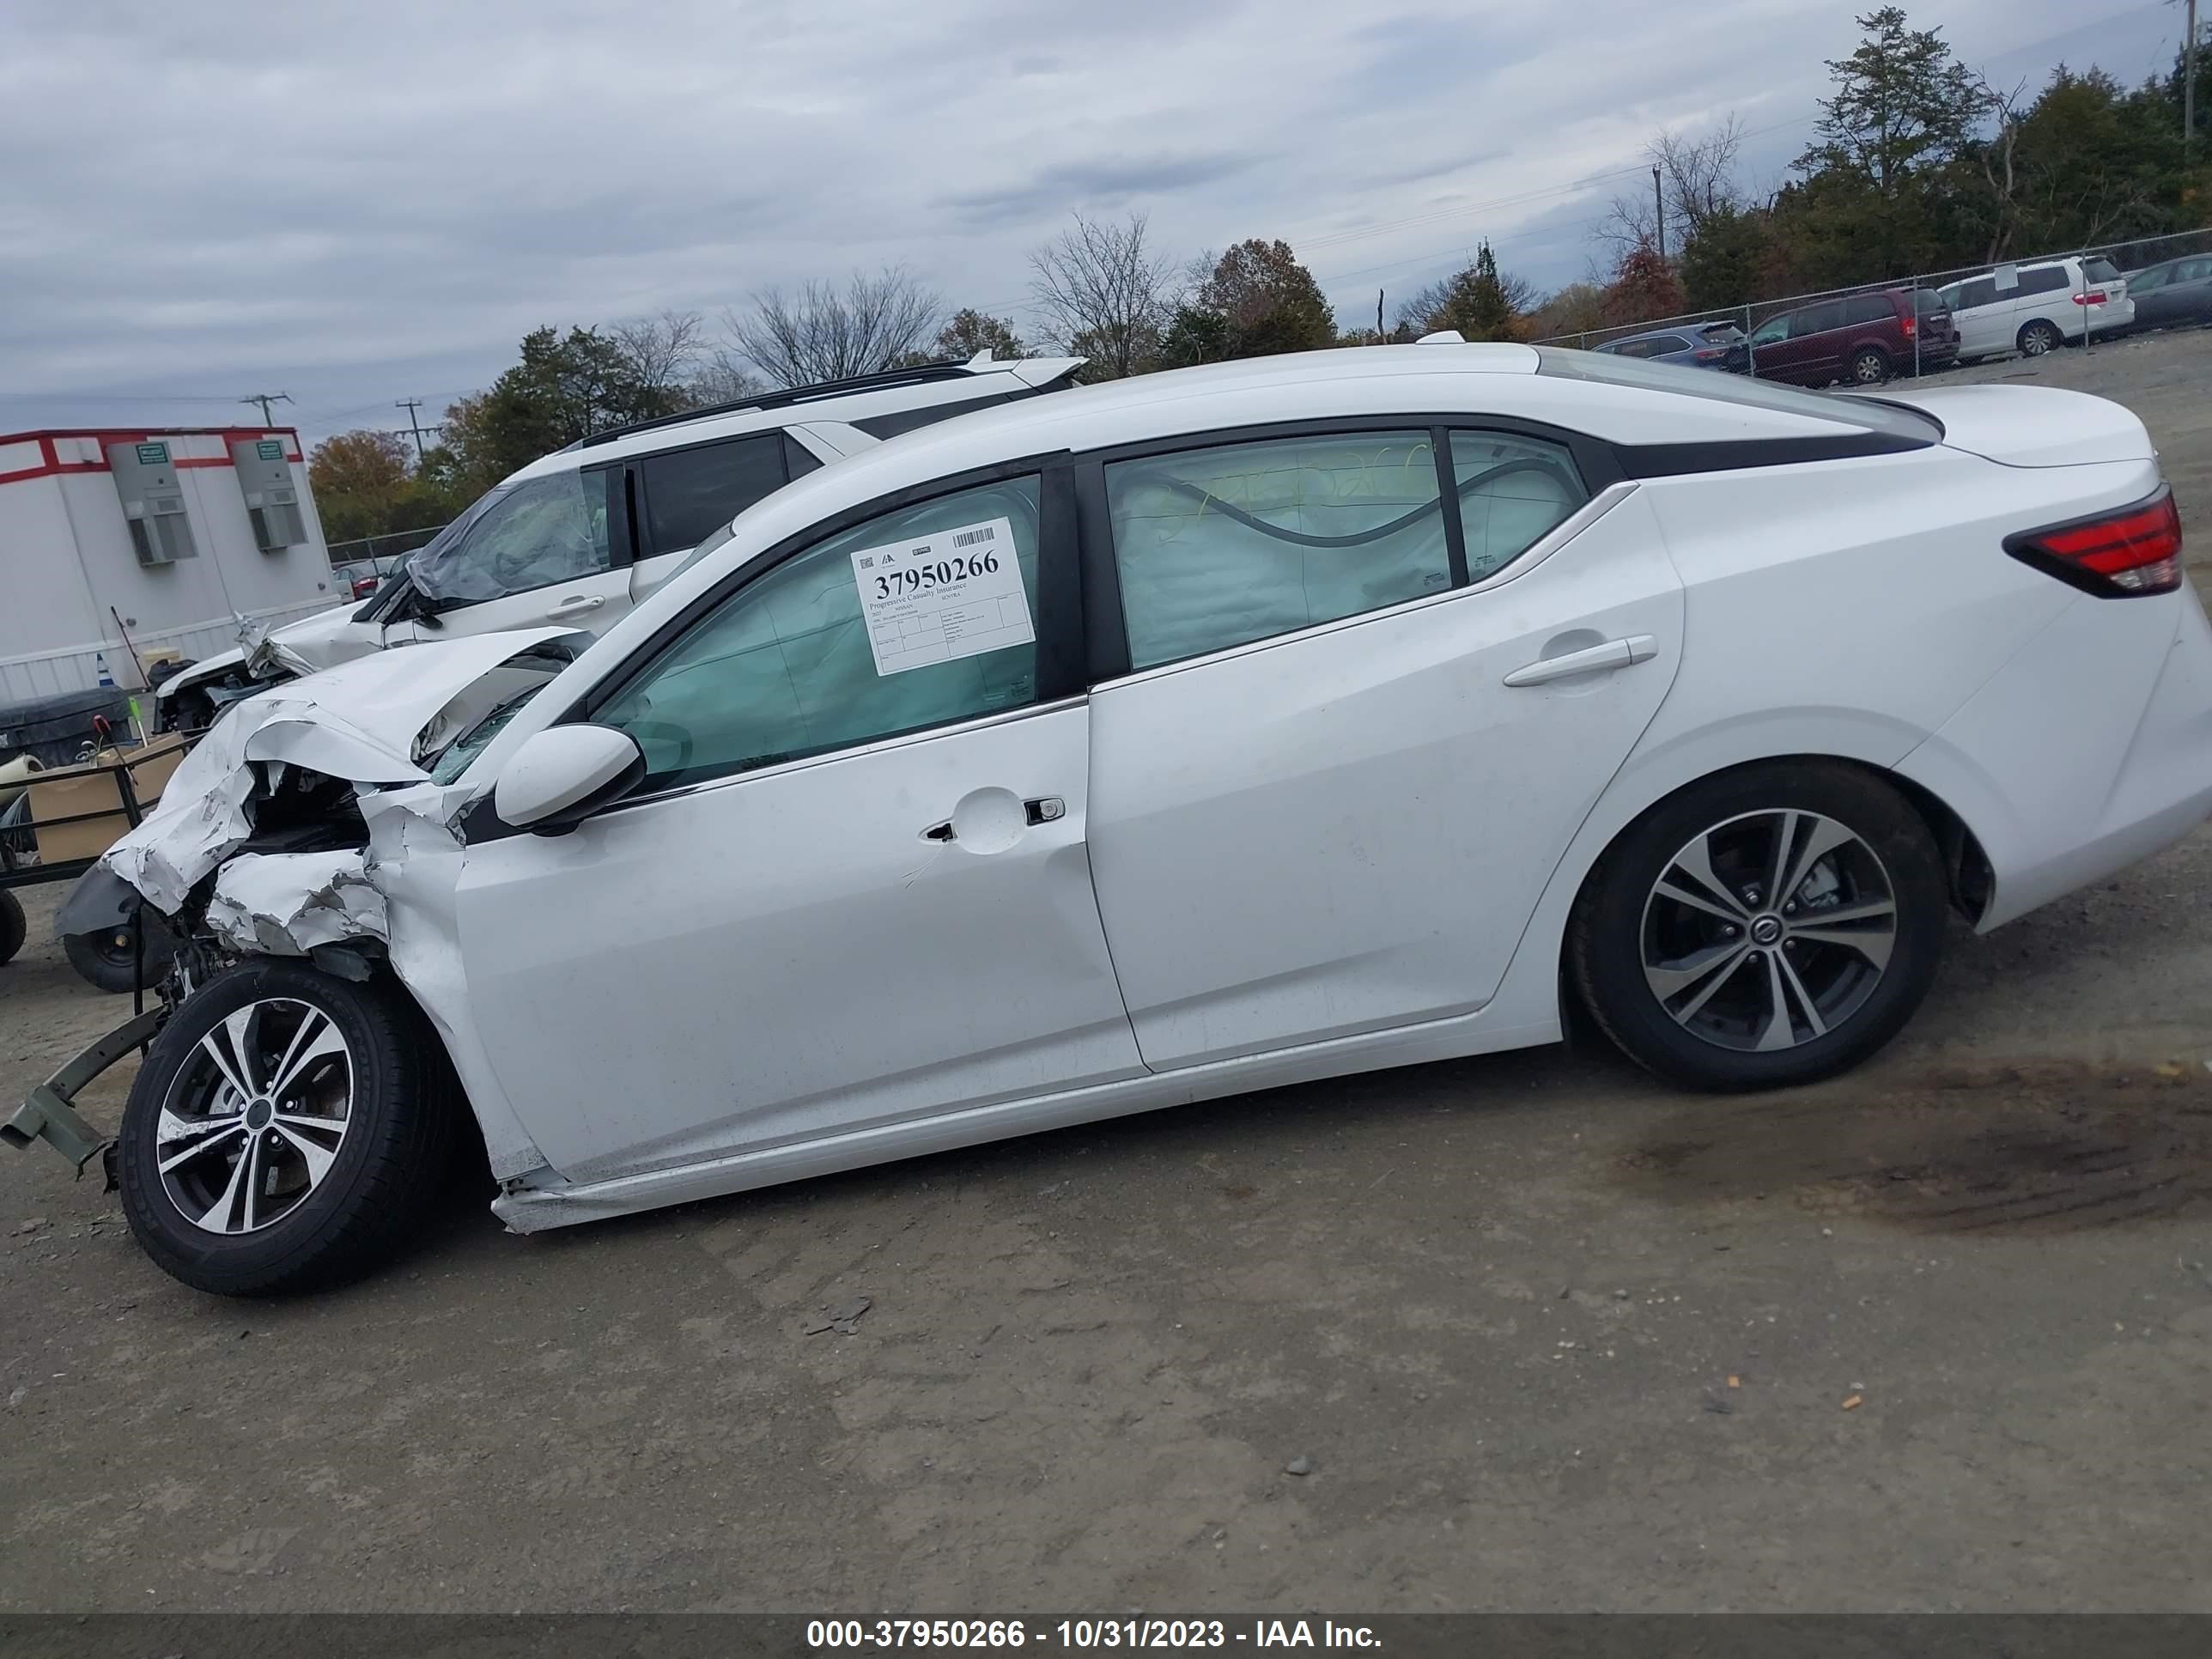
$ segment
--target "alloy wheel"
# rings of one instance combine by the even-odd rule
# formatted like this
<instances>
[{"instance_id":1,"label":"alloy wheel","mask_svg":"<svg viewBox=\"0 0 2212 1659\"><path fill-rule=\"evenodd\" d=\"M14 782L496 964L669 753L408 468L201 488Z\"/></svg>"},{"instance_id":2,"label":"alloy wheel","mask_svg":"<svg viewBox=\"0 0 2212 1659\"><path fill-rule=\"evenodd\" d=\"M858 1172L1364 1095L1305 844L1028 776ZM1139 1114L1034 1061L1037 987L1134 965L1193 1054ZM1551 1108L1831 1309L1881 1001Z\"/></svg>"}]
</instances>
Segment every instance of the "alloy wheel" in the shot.
<instances>
[{"instance_id":1,"label":"alloy wheel","mask_svg":"<svg viewBox=\"0 0 2212 1659\"><path fill-rule=\"evenodd\" d=\"M1650 992L1676 1024L1708 1043L1741 1052L1769 1052L1797 1047L1826 1036L1852 1018L1882 981L1897 941L1898 917L1894 888L1880 858L1863 837L1836 819L1808 811L1779 809L1741 814L1710 828L1684 845L1666 865L1646 898L1641 925L1642 967Z\"/></svg>"},{"instance_id":2,"label":"alloy wheel","mask_svg":"<svg viewBox=\"0 0 2212 1659\"><path fill-rule=\"evenodd\" d=\"M276 997L252 1002L227 1016L193 1048L172 1083L155 1133L156 1165L166 1196L185 1219L207 1232L234 1236L259 1231L291 1214L327 1178L350 1125L356 1080L352 1051L330 1017L304 1000Z\"/></svg>"}]
</instances>

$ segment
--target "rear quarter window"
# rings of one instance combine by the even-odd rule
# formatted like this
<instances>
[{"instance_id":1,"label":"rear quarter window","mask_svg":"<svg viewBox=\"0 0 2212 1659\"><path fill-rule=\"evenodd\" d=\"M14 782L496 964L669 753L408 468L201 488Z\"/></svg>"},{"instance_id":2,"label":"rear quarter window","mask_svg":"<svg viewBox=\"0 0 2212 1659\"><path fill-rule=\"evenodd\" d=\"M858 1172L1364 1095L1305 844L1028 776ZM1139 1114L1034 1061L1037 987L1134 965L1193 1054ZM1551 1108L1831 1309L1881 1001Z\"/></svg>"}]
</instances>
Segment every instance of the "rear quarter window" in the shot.
<instances>
[{"instance_id":1,"label":"rear quarter window","mask_svg":"<svg viewBox=\"0 0 2212 1659\"><path fill-rule=\"evenodd\" d=\"M2070 281L2066 269L2062 266L2049 266L2020 271L2018 294L2022 296L2060 291L2070 287Z\"/></svg>"}]
</instances>

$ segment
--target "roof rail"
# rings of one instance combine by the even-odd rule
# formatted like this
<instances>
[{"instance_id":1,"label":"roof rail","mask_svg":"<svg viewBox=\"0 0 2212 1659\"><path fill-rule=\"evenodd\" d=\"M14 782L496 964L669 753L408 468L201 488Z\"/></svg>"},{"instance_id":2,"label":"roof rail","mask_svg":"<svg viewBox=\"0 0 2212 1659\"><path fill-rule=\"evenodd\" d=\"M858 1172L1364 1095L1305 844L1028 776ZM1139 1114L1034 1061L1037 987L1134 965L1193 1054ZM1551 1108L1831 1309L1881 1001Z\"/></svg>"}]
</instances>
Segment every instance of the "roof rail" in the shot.
<instances>
[{"instance_id":1,"label":"roof rail","mask_svg":"<svg viewBox=\"0 0 2212 1659\"><path fill-rule=\"evenodd\" d=\"M984 367L973 360L946 360L782 390L627 424L588 435L563 447L561 453L598 446L635 434L737 412L780 408L830 397L958 378Z\"/></svg>"}]
</instances>

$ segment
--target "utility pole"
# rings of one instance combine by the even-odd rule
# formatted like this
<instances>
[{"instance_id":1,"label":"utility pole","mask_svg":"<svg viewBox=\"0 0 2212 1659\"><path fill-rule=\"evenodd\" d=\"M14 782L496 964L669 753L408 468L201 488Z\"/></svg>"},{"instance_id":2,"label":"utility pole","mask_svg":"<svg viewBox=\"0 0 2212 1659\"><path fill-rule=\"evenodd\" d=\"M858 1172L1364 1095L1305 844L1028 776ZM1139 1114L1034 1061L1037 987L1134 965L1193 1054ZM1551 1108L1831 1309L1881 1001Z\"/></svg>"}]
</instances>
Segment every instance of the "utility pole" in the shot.
<instances>
[{"instance_id":1,"label":"utility pole","mask_svg":"<svg viewBox=\"0 0 2212 1659\"><path fill-rule=\"evenodd\" d=\"M2196 70L2198 33L2196 0L2185 0L2186 29L2184 53L2184 163L2190 158L2195 133L2194 106L2197 74Z\"/></svg>"},{"instance_id":2,"label":"utility pole","mask_svg":"<svg viewBox=\"0 0 2212 1659\"><path fill-rule=\"evenodd\" d=\"M1657 253L1663 263L1666 256L1665 216L1661 167L1656 163L1651 168L1655 196L1655 222L1656 229Z\"/></svg>"},{"instance_id":3,"label":"utility pole","mask_svg":"<svg viewBox=\"0 0 2212 1659\"><path fill-rule=\"evenodd\" d=\"M422 405L422 400L417 398L396 401L395 406L407 410L410 416L410 428L418 453L418 465L422 462L424 456L423 429L416 421L416 412Z\"/></svg>"},{"instance_id":4,"label":"utility pole","mask_svg":"<svg viewBox=\"0 0 2212 1659\"><path fill-rule=\"evenodd\" d=\"M239 399L241 404L258 405L262 416L262 424L265 428L273 425L270 405L276 402L293 402L288 392L279 392L251 394Z\"/></svg>"}]
</instances>

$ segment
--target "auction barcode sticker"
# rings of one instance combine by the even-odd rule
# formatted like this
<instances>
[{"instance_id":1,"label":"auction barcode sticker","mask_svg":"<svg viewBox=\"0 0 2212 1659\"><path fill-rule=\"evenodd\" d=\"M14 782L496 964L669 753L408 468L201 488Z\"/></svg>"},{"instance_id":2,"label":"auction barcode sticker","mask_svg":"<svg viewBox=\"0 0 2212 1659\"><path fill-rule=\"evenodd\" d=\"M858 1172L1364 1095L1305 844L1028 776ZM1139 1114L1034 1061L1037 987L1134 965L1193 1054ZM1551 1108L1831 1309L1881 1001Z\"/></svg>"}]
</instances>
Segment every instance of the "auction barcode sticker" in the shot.
<instances>
[{"instance_id":1,"label":"auction barcode sticker","mask_svg":"<svg viewBox=\"0 0 2212 1659\"><path fill-rule=\"evenodd\" d=\"M946 529L908 542L857 550L850 556L878 675L881 676L1030 642L1036 636L1008 518Z\"/></svg>"}]
</instances>

